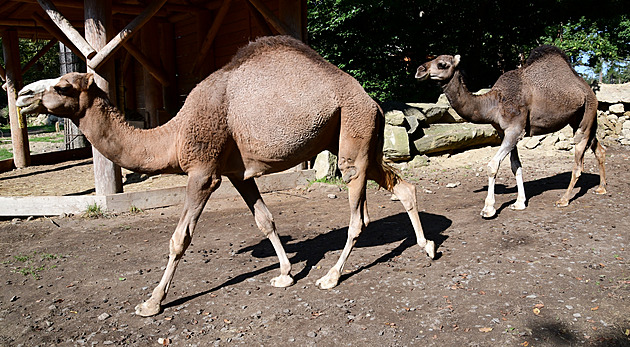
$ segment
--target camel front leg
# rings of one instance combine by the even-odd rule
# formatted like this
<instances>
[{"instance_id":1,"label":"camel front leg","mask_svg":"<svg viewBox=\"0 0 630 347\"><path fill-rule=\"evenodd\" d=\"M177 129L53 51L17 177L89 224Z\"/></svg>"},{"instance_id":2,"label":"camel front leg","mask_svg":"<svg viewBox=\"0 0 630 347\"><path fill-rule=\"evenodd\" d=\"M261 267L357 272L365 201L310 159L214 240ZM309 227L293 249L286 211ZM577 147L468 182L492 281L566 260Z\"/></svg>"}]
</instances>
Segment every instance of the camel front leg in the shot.
<instances>
[{"instance_id":1,"label":"camel front leg","mask_svg":"<svg viewBox=\"0 0 630 347\"><path fill-rule=\"evenodd\" d=\"M515 176L517 184L517 198L514 204L509 207L514 210L523 210L526 208L525 201L526 203L526 198L523 179L522 166L518 154L517 147L515 147L511 152L510 158L512 171Z\"/></svg>"},{"instance_id":2,"label":"camel front leg","mask_svg":"<svg viewBox=\"0 0 630 347\"><path fill-rule=\"evenodd\" d=\"M187 186L187 192L183 210L178 224L170 240L169 249L169 257L166 269L159 283L148 300L136 306L135 309L136 314L142 316L152 316L158 314L161 309L161 304L167 294L176 269L185 251L190 244L197 221L211 193L219 187L221 181L220 176L205 174L189 174Z\"/></svg>"},{"instance_id":3,"label":"camel front leg","mask_svg":"<svg viewBox=\"0 0 630 347\"><path fill-rule=\"evenodd\" d=\"M262 198L258 188L253 178L246 180L242 180L238 178L229 176L229 179L241 195L253 214L258 227L271 242L278 257L280 265L280 275L271 279L271 285L275 287L288 287L294 283L290 273L291 269L291 265L289 260L278 236L272 214L268 209Z\"/></svg>"},{"instance_id":4,"label":"camel front leg","mask_svg":"<svg viewBox=\"0 0 630 347\"><path fill-rule=\"evenodd\" d=\"M495 200L495 182L500 164L504 159L515 147L520 135L520 131L505 131L503 140L499 149L492 159L488 164L488 193L485 202L484 207L481 212L481 216L485 218L492 218L496 213L496 209L494 208Z\"/></svg>"}]
</instances>

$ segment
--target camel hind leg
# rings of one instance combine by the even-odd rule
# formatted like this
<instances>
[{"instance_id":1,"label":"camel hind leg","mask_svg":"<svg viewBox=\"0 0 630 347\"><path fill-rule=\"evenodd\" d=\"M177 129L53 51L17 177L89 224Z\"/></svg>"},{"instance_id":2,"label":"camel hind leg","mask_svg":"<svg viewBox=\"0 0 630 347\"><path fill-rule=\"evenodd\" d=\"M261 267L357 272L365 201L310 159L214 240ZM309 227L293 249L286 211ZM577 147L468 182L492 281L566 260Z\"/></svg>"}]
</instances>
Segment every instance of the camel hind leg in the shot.
<instances>
[{"instance_id":1,"label":"camel hind leg","mask_svg":"<svg viewBox=\"0 0 630 347\"><path fill-rule=\"evenodd\" d=\"M268 209L262 198L258 188L253 178L242 180L236 177L228 176L231 182L241 195L253 214L258 227L271 242L278 257L280 265L280 270L281 274L271 280L271 285L275 287L287 287L293 284L293 279L290 274L291 269L291 265L289 260L278 236L272 214Z\"/></svg>"},{"instance_id":2,"label":"camel hind leg","mask_svg":"<svg viewBox=\"0 0 630 347\"><path fill-rule=\"evenodd\" d=\"M368 173L368 178L373 180L382 187L393 193L402 203L411 221L416 237L417 243L426 253L431 259L435 259L435 245L434 241L425 238L418 212L417 203L416 187L412 184L404 180L395 172L393 168L381 161L380 165L376 165L371 167Z\"/></svg>"},{"instance_id":3,"label":"camel hind leg","mask_svg":"<svg viewBox=\"0 0 630 347\"><path fill-rule=\"evenodd\" d=\"M344 180L348 185L348 196L350 208L350 219L346 243L338 260L334 266L328 271L326 275L316 281L316 285L322 289L330 289L337 285L344 266L357 239L366 226L369 219L367 216L366 191L366 186L367 180L366 176L367 154L357 155L358 151L351 151L340 149L339 153L338 164Z\"/></svg>"},{"instance_id":4,"label":"camel hind leg","mask_svg":"<svg viewBox=\"0 0 630 347\"><path fill-rule=\"evenodd\" d=\"M136 306L135 309L136 314L142 316L152 316L158 314L161 309L161 303L165 298L179 262L185 251L190 244L199 217L211 193L217 189L221 182L221 176L213 173L199 172L189 172L186 193L186 198L181 216L178 224L170 240L169 249L169 257L166 269L159 283L148 300Z\"/></svg>"},{"instance_id":5,"label":"camel hind leg","mask_svg":"<svg viewBox=\"0 0 630 347\"><path fill-rule=\"evenodd\" d=\"M598 162L600 181L599 185L595 192L597 194L604 194L607 192L606 188L607 182L606 184L605 161L605 149L599 142L595 137L591 146L592 151L595 155Z\"/></svg>"}]
</instances>

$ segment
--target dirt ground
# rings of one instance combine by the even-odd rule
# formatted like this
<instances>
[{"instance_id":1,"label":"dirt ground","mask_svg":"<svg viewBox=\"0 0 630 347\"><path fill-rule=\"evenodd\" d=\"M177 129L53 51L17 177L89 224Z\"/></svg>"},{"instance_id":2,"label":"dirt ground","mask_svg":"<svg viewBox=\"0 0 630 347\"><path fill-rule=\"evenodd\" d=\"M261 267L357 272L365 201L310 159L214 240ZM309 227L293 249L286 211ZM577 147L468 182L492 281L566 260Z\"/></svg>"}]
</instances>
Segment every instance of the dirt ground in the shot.
<instances>
[{"instance_id":1,"label":"dirt ground","mask_svg":"<svg viewBox=\"0 0 630 347\"><path fill-rule=\"evenodd\" d=\"M360 237L336 288L322 292L314 284L336 262L345 241L349 219L347 193L325 186L264 194L292 264L296 284L284 289L270 287L269 280L280 272L272 245L259 232L246 206L239 198L211 199L201 218L192 243L178 269L162 313L146 319L134 315L134 306L147 298L161 276L167 260L169 238L178 220L179 206L91 219L75 216L0 221L0 346L88 346L117 345L230 346L235 345L294 346L630 346L630 222L628 215L630 190L629 147L611 146L607 156L608 194L600 196L593 193L599 178L592 153L587 154L585 170L569 207L560 209L553 206L568 184L573 160L567 151L521 150L529 208L516 212L506 207L516 199L515 183L506 161L500 170L497 188L497 217L486 221L479 216L487 189L485 164L497 148L485 148L448 157L431 158L430 165L406 171L405 176L417 186L421 219L426 235L438 244L438 258L430 261L417 246L410 222L401 204L387 192L370 187L367 194L372 222ZM89 160L0 174L0 194L51 194L90 193L91 176ZM181 185L182 177L159 176L153 179L129 174L126 189L145 189L165 182Z\"/></svg>"}]
</instances>

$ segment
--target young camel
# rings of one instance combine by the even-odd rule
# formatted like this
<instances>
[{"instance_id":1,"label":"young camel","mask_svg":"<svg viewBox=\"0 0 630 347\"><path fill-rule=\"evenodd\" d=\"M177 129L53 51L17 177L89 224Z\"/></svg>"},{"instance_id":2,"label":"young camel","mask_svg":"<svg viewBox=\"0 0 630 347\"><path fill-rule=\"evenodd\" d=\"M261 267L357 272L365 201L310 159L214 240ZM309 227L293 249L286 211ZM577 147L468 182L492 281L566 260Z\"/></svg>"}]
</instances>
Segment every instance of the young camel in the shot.
<instances>
[{"instance_id":1,"label":"young camel","mask_svg":"<svg viewBox=\"0 0 630 347\"><path fill-rule=\"evenodd\" d=\"M383 120L381 109L365 92L356 80L326 61L303 43L288 37L265 37L241 48L229 64L209 76L192 90L176 117L161 127L142 131L128 126L117 109L112 106L104 92L95 85L91 74L70 73L56 80L40 81L25 87L19 93L18 106L26 113L50 113L71 119L99 151L118 165L140 173L186 173L188 177L185 202L179 222L171 239L168 263L162 278L149 299L136 307L136 315L147 316L158 314L178 264L190 242L199 217L211 193L220 186L222 175L228 177L244 199L254 216L257 226L271 241L280 262L280 275L270 281L274 287L286 287L292 284L291 265L279 239L272 215L263 201L253 177L285 170L311 158L324 149L338 154L338 166L349 189L350 219L347 241L338 261L316 284L324 290L337 286L344 265L358 236L369 222L366 200L366 180L372 179L399 197L411 219L418 243L432 259L435 254L435 244L424 237L417 208L415 187L400 178L390 166L383 162L380 136Z\"/></svg>"},{"instance_id":2,"label":"young camel","mask_svg":"<svg viewBox=\"0 0 630 347\"><path fill-rule=\"evenodd\" d=\"M589 86L573 69L567 56L559 49L553 46L543 46L533 49L525 65L518 69L507 72L500 77L488 93L481 95L472 95L464 83L458 67L460 56L442 55L418 67L415 77L420 80L432 79L438 82L456 112L465 119L474 123L492 124L503 139L499 150L488 164L488 192L481 215L487 219L496 215L494 191L495 180L500 163L510 153L512 171L516 178L518 192L516 202L509 207L516 210L524 210L526 200L522 175L522 169L516 146L518 141L524 136L531 136L555 132L568 124L574 129L575 147L575 164L569 185L563 196L554 204L560 208L568 205L571 192L583 170L585 149L590 147L596 156L599 165L600 183L595 192L600 195L606 193L605 166L605 150L596 138L598 103L594 93Z\"/></svg>"}]
</instances>

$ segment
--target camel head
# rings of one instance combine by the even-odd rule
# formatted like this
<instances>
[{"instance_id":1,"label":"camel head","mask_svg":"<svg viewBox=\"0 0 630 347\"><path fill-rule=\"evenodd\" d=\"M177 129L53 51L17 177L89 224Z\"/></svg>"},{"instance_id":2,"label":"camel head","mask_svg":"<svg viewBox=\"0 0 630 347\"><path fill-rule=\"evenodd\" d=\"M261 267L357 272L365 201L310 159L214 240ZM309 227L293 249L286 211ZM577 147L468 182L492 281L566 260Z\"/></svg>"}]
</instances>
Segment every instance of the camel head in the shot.
<instances>
[{"instance_id":1,"label":"camel head","mask_svg":"<svg viewBox=\"0 0 630 347\"><path fill-rule=\"evenodd\" d=\"M445 83L449 81L453 76L460 61L460 56L458 55L453 56L447 55L441 55L436 58L419 66L416 73L415 78L422 81L429 79Z\"/></svg>"},{"instance_id":2,"label":"camel head","mask_svg":"<svg viewBox=\"0 0 630 347\"><path fill-rule=\"evenodd\" d=\"M30 84L26 86L19 91L16 106L20 108L22 114L28 114L47 113L62 117L71 118L79 118L87 103L87 92L92 86L96 87L94 80L93 75L88 73L70 73L55 79L41 80Z\"/></svg>"}]
</instances>

